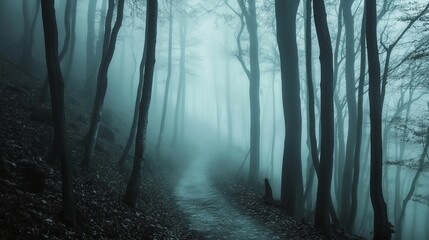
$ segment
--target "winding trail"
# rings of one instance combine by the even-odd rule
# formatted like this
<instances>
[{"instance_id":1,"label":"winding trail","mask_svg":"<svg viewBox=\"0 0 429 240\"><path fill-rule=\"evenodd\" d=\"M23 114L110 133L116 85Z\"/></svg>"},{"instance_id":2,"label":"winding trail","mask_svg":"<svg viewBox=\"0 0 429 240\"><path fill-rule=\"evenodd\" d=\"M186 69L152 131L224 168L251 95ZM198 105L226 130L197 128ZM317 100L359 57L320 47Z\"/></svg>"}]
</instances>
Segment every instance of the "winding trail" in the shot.
<instances>
[{"instance_id":1,"label":"winding trail","mask_svg":"<svg viewBox=\"0 0 429 240\"><path fill-rule=\"evenodd\" d=\"M197 159L192 162L184 172L178 183L175 193L179 205L189 218L191 225L191 229L200 232L208 239L281 239L276 235L270 230L261 225L250 217L245 215L233 206L226 197L214 187L209 178L210 162L203 159Z\"/></svg>"}]
</instances>

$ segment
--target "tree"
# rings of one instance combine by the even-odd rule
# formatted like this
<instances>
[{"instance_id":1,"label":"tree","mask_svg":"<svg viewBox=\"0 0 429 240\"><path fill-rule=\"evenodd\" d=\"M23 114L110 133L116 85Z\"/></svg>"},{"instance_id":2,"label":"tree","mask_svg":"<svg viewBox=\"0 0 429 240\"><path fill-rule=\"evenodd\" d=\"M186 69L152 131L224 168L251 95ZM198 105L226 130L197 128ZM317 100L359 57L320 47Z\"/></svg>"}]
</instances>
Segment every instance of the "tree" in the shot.
<instances>
[{"instance_id":1,"label":"tree","mask_svg":"<svg viewBox=\"0 0 429 240\"><path fill-rule=\"evenodd\" d=\"M68 224L75 225L76 221L75 212L75 203L72 179L71 164L66 154L66 137L65 124L64 101L64 84L59 64L58 53L58 36L54 5L54 0L43 0L41 2L43 23L45 40L45 46L46 62L48 70L49 81L51 97L54 131L54 139L51 157L52 159L61 161L62 185L62 212L63 220Z\"/></svg>"},{"instance_id":2,"label":"tree","mask_svg":"<svg viewBox=\"0 0 429 240\"><path fill-rule=\"evenodd\" d=\"M135 148L135 155L132 173L130 178L124 198L125 203L130 206L134 206L136 201L138 191L141 179L141 170L143 162L143 156L145 152L146 136L146 132L148 120L148 116L150 103L155 61L156 36L157 32L157 20L158 4L157 0L148 0L147 3L146 26L146 40L144 49L147 49L147 55L143 54L140 70L140 74L142 75L144 68L144 79L142 96L140 104L138 125ZM140 81L142 81L142 76L141 77ZM143 67L144 63L146 67Z\"/></svg>"},{"instance_id":3,"label":"tree","mask_svg":"<svg viewBox=\"0 0 429 240\"><path fill-rule=\"evenodd\" d=\"M250 70L245 70L250 82L249 86L250 108L250 156L249 175L248 182L253 185L258 179L259 174L260 144L260 113L259 92L260 72L259 68L258 39L257 22L255 0L250 0L245 4L244 0L237 0L241 10L241 12L246 21L246 25L249 36L249 54ZM246 69L242 56L240 61L244 69Z\"/></svg>"},{"instance_id":4,"label":"tree","mask_svg":"<svg viewBox=\"0 0 429 240\"><path fill-rule=\"evenodd\" d=\"M257 21L255 0L249 0L246 5L245 0L236 0L240 8L240 12L237 11L225 0L226 6L234 12L234 14L238 16L240 20L240 27L237 35L236 36L236 42L238 50L236 56L249 81L250 116L250 159L248 181L250 184L254 184L258 180L260 159L260 109L259 92L260 78L259 55L258 26ZM249 37L249 68L244 59L244 52L241 41L242 35L246 26Z\"/></svg>"},{"instance_id":5,"label":"tree","mask_svg":"<svg viewBox=\"0 0 429 240\"><path fill-rule=\"evenodd\" d=\"M168 59L167 76L165 85L164 96L163 108L162 112L160 128L157 145L156 148L156 154L159 155L160 146L162 141L162 138L164 130L166 113L168 104L169 92L171 78L172 64L172 28L173 22L172 1L174 0L170 0L169 3L169 30L168 51Z\"/></svg>"},{"instance_id":6,"label":"tree","mask_svg":"<svg viewBox=\"0 0 429 240\"><path fill-rule=\"evenodd\" d=\"M319 170L319 181L317 191L317 195L315 215L315 225L330 234L330 222L328 209L330 200L330 193L332 176L333 160L334 134L333 130L334 126L334 109L333 96L334 92L333 63L333 56L330 35L327 20L324 0L314 0L313 7L316 31L319 44L320 54L320 58L321 80L320 84L321 98L321 150Z\"/></svg>"},{"instance_id":7,"label":"tree","mask_svg":"<svg viewBox=\"0 0 429 240\"><path fill-rule=\"evenodd\" d=\"M138 120L139 116L139 104L141 100L143 87L143 76L146 59L147 51L146 46L147 48L147 44L145 42L143 54L140 67L140 78L139 83L137 89L136 101L134 111L133 119L132 124L127 142L121 155L120 159L118 163L119 168L123 168L124 164L128 157L128 155L134 141L133 141L136 136Z\"/></svg>"},{"instance_id":8,"label":"tree","mask_svg":"<svg viewBox=\"0 0 429 240\"><path fill-rule=\"evenodd\" d=\"M366 58L365 29L365 17L363 17L361 25L360 50L360 71L358 91L357 111L356 132L356 141L354 157L353 164L353 172L351 190L351 199L350 212L346 227L350 231L354 225L357 211L358 191L358 186L360 170L361 147L362 143L362 137L363 115L363 100L365 80L366 68ZM364 16L365 14L365 8L364 10Z\"/></svg>"},{"instance_id":9,"label":"tree","mask_svg":"<svg viewBox=\"0 0 429 240\"><path fill-rule=\"evenodd\" d=\"M115 23L110 35L111 20L113 15L114 0L109 0L108 14L106 21L105 32L103 46L103 55L98 74L96 95L94 101L90 128L86 136L86 141L84 157L82 164L85 168L89 168L90 164L90 160L95 148L99 127L101 120L101 115L103 110L104 100L107 88L108 78L108 69L114 54L117 37L123 20L124 0L118 0L117 15Z\"/></svg>"},{"instance_id":10,"label":"tree","mask_svg":"<svg viewBox=\"0 0 429 240\"><path fill-rule=\"evenodd\" d=\"M386 204L384 200L382 189L382 120L382 95L380 91L380 65L377 42L377 33L376 2L371 0L365 0L366 10L365 16L366 20L366 35L368 59L369 79L369 96L370 112L371 134L371 155L370 178L370 195L374 213L374 224L373 226L374 232L373 239L391 239L391 226L388 221Z\"/></svg>"},{"instance_id":11,"label":"tree","mask_svg":"<svg viewBox=\"0 0 429 240\"><path fill-rule=\"evenodd\" d=\"M69 52L72 35L71 29L72 27L71 18L73 10L75 12L77 3L73 0L67 0L66 3L64 17L64 21L65 37L62 49L60 52L59 56L59 60L60 64L62 63L67 53ZM45 78L41 96L40 99L41 102L46 102L47 100L48 95L49 91L49 81L48 76L45 76Z\"/></svg>"},{"instance_id":12,"label":"tree","mask_svg":"<svg viewBox=\"0 0 429 240\"><path fill-rule=\"evenodd\" d=\"M275 3L277 30L277 38L279 50L281 71L282 83L283 108L285 123L286 135L285 133L281 187L281 200L287 212L292 216L302 216L304 207L303 202L303 187L301 157L301 131L302 125L301 112L300 89L298 62L298 52L296 38L296 16L300 0L286 1L277 0Z\"/></svg>"},{"instance_id":13,"label":"tree","mask_svg":"<svg viewBox=\"0 0 429 240\"><path fill-rule=\"evenodd\" d=\"M345 45L346 49L345 62L346 97L348 110L348 126L345 161L343 175L341 183L342 183L341 195L341 221L346 223L348 218L349 220L351 201L351 193L350 191L352 183L352 178L354 166L353 162L354 162L356 139L356 124L357 126L355 87L355 49L354 22L354 18L352 14L352 8L353 0L342 0L343 4L343 12L345 35ZM350 232L351 228L346 224L346 231ZM342 162L342 159L338 160Z\"/></svg>"},{"instance_id":14,"label":"tree","mask_svg":"<svg viewBox=\"0 0 429 240\"><path fill-rule=\"evenodd\" d=\"M173 139L172 142L173 147L177 147L178 138L178 134L179 126L178 128L179 120L179 113L182 108L182 116L184 113L181 104L180 104L184 98L184 90L186 78L186 52L187 30L188 29L187 22L187 12L182 12L180 19L179 25L180 47L179 73L178 92L176 96L176 105L174 119Z\"/></svg>"}]
</instances>

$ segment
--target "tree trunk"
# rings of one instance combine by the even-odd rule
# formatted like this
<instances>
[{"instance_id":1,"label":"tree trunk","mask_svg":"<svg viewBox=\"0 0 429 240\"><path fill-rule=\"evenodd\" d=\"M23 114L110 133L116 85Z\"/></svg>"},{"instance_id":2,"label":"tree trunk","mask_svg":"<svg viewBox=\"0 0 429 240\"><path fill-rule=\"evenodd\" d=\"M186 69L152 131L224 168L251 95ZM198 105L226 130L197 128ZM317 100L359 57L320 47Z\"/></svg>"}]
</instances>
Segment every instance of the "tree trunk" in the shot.
<instances>
[{"instance_id":1,"label":"tree trunk","mask_svg":"<svg viewBox=\"0 0 429 240\"><path fill-rule=\"evenodd\" d=\"M45 46L46 62L48 70L52 109L54 128L54 141L52 151L57 153L51 156L56 156L56 160L61 161L62 185L62 215L64 222L74 226L76 222L75 211L75 204L71 167L71 163L66 155L66 135L65 124L64 101L64 84L59 64L58 53L58 36L54 5L54 0L43 0L41 2L43 23L45 40Z\"/></svg>"},{"instance_id":2,"label":"tree trunk","mask_svg":"<svg viewBox=\"0 0 429 240\"><path fill-rule=\"evenodd\" d=\"M319 182L317 191L317 195L315 215L315 226L320 228L327 233L330 234L330 222L328 209L329 205L332 174L333 160L334 134L333 130L334 126L334 113L333 94L334 90L333 79L333 58L331 42L326 16L325 4L323 0L314 0L313 9L316 29L320 52L321 77L321 81L320 85L321 89L321 156L319 168Z\"/></svg>"},{"instance_id":3,"label":"tree trunk","mask_svg":"<svg viewBox=\"0 0 429 240\"><path fill-rule=\"evenodd\" d=\"M136 136L138 120L139 116L139 104L141 101L143 88L144 74L145 70L144 69L146 61L147 55L147 45L145 41L143 54L140 66L140 72L139 83L138 83L136 99L133 120L129 136L126 144L119 161L118 164L119 168L123 168L124 164L128 157L128 155L133 143Z\"/></svg>"},{"instance_id":4,"label":"tree trunk","mask_svg":"<svg viewBox=\"0 0 429 240\"><path fill-rule=\"evenodd\" d=\"M164 130L166 114L168 104L169 92L171 78L172 60L172 28L173 22L172 1L174 0L170 0L169 5L169 29L168 50L168 65L166 82L164 94L163 110L162 111L160 130L156 149L156 154L158 157L160 149Z\"/></svg>"},{"instance_id":5,"label":"tree trunk","mask_svg":"<svg viewBox=\"0 0 429 240\"><path fill-rule=\"evenodd\" d=\"M148 116L151 97L155 59L156 36L157 32L157 20L158 4L157 0L148 0L147 6L146 23L146 38L145 49L147 49L147 57L143 56L141 65L145 64L144 83L141 101L140 103L138 127L136 138L135 155L132 173L130 178L124 198L125 203L130 206L134 206L136 201L141 179L141 173L143 162L143 158L146 148L146 133L148 120ZM142 61L146 59L146 63ZM139 69L143 69L142 65Z\"/></svg>"},{"instance_id":6,"label":"tree trunk","mask_svg":"<svg viewBox=\"0 0 429 240\"><path fill-rule=\"evenodd\" d=\"M272 178L274 170L274 155L275 151L276 127L276 106L275 81L276 73L273 65L272 78L272 109L273 115L272 130L271 149L271 161L270 165L271 165L270 177Z\"/></svg>"},{"instance_id":7,"label":"tree trunk","mask_svg":"<svg viewBox=\"0 0 429 240\"><path fill-rule=\"evenodd\" d=\"M374 212L374 232L373 239L391 239L391 226L388 221L387 210L383 195L382 188L382 118L381 114L382 106L382 100L380 92L380 65L378 52L377 37L376 2L371 0L365 0L366 8L366 33L368 60L369 72L369 93L371 128L371 156L370 179L370 194Z\"/></svg>"},{"instance_id":8,"label":"tree trunk","mask_svg":"<svg viewBox=\"0 0 429 240\"><path fill-rule=\"evenodd\" d=\"M313 169L309 171L315 171L315 166L318 166L319 159L318 154L316 134L315 119L315 111L314 104L315 106L314 97L313 75L312 64L312 52L311 19L311 0L306 0L305 3L305 56L307 88L308 106L308 145L310 150L309 157L313 166ZM307 184L307 187L311 187L309 191L311 191L313 183L313 177L311 177L311 183L310 180ZM317 164L314 163L317 162Z\"/></svg>"},{"instance_id":9,"label":"tree trunk","mask_svg":"<svg viewBox=\"0 0 429 240\"><path fill-rule=\"evenodd\" d=\"M338 95L338 91L335 91L336 86L338 85L339 73L339 68L342 61L338 60L340 51L340 44L342 39L343 25L343 18L341 17L343 9L343 3L341 0L338 7L337 30L334 52L334 68L333 72L334 78L334 103L336 108L337 116L335 124L336 124L336 128L334 130L334 136L336 136L337 141L334 140L334 148L335 152L334 163L335 165L334 170L334 190L337 202L338 209L341 209L341 203L340 198L341 192L340 181L342 171L344 168L344 161L343 161L345 154L344 131L344 122L342 113L343 109Z\"/></svg>"},{"instance_id":10,"label":"tree trunk","mask_svg":"<svg viewBox=\"0 0 429 240\"><path fill-rule=\"evenodd\" d=\"M361 30L360 47L361 52L360 59L360 73L358 91L357 121L356 122L356 132L355 149L353 163L353 173L351 189L351 201L350 212L346 227L350 233L354 225L355 220L357 211L358 199L358 185L360 173L360 162L362 139L363 115L363 98L365 81L366 65L366 54L365 50L366 46L365 41L365 18L362 18Z\"/></svg>"},{"instance_id":11,"label":"tree trunk","mask_svg":"<svg viewBox=\"0 0 429 240\"><path fill-rule=\"evenodd\" d=\"M86 136L86 142L84 158L82 164L84 168L90 168L90 160L94 151L96 143L99 127L101 120L101 116L103 108L104 100L107 88L108 78L108 69L114 54L117 37L122 23L123 18L124 0L119 0L118 4L117 13L117 17L111 35L110 34L111 21L113 14L114 2L113 0L109 0L109 5L108 14L106 18L105 36L104 37L103 50L104 48L102 60L99 69L97 83L97 90L94 102L91 120L90 128Z\"/></svg>"},{"instance_id":12,"label":"tree trunk","mask_svg":"<svg viewBox=\"0 0 429 240\"><path fill-rule=\"evenodd\" d=\"M106 35L104 31L105 29L106 21L112 22L112 17L109 17L109 14L114 14L113 13L113 8L111 13L107 10L107 0L102 0L102 6L101 4L99 23L98 30L98 34L97 38L95 42L95 46L94 65L92 66L92 70L90 78L90 81L86 83L84 92L83 92L87 99L88 100L92 100L96 91L96 79L97 73L103 54L104 48L103 50L104 36ZM110 25L109 30L108 36L110 36ZM104 13L107 11L107 14Z\"/></svg>"},{"instance_id":13,"label":"tree trunk","mask_svg":"<svg viewBox=\"0 0 429 240\"><path fill-rule=\"evenodd\" d=\"M249 34L249 46L250 70L248 76L250 81L249 86L250 110L250 159L248 180L249 184L256 184L259 176L260 152L260 114L259 91L260 80L259 57L259 48L257 26L257 22L255 0L247 0L248 7L246 7L244 0L237 0L246 21L247 30Z\"/></svg>"},{"instance_id":14,"label":"tree trunk","mask_svg":"<svg viewBox=\"0 0 429 240\"><path fill-rule=\"evenodd\" d=\"M225 58L225 74L226 94L226 106L227 118L228 138L228 149L232 149L233 135L233 124L232 120L233 114L232 110L231 93L231 88L230 67L230 62L228 57L226 60ZM227 37L225 33L224 42L226 48L228 45Z\"/></svg>"},{"instance_id":15,"label":"tree trunk","mask_svg":"<svg viewBox=\"0 0 429 240\"><path fill-rule=\"evenodd\" d=\"M300 217L303 213L303 187L301 157L301 133L302 123L301 114L300 91L299 73L298 64L298 54L296 38L296 17L299 0L287 1L276 0L277 39L279 48L282 80L282 87L283 105L285 124L285 135L283 159L281 189L281 200L288 214L295 217Z\"/></svg>"},{"instance_id":16,"label":"tree trunk","mask_svg":"<svg viewBox=\"0 0 429 240\"><path fill-rule=\"evenodd\" d=\"M354 18L352 14L352 7L353 1L349 0L343 0L343 14L344 20L346 53L345 66L346 96L348 111L348 125L346 151L343 175L342 174L341 205L341 216L340 221L346 224L345 228L347 232L351 232L351 227L347 223L349 219L351 203L351 193L350 191L352 183L352 176L354 172L354 162L356 139L356 126L357 122L356 109L355 82L355 52L354 43L355 39L354 32Z\"/></svg>"},{"instance_id":17,"label":"tree trunk","mask_svg":"<svg viewBox=\"0 0 429 240\"><path fill-rule=\"evenodd\" d=\"M187 30L187 23L186 14L182 14L179 28L180 36L180 60L179 77L178 92L176 98L176 106L174 120L174 125L172 145L176 149L179 135L179 116L181 108L181 101L183 97L183 91L184 83L186 79L186 52ZM183 110L181 114L184 114Z\"/></svg>"},{"instance_id":18,"label":"tree trunk","mask_svg":"<svg viewBox=\"0 0 429 240\"><path fill-rule=\"evenodd\" d=\"M73 4L73 0L67 0L66 3L64 15L64 21L65 37L63 46L61 51L59 55L59 60L60 64L61 64L63 60L69 49L70 44L71 32L71 22L70 24L71 11ZM41 102L45 102L48 100L49 90L49 82L48 75L46 75L44 80L44 84L42 89L42 93L40 99Z\"/></svg>"},{"instance_id":19,"label":"tree trunk","mask_svg":"<svg viewBox=\"0 0 429 240\"><path fill-rule=\"evenodd\" d=\"M70 27L70 50L69 52L67 64L65 68L65 76L66 84L70 82L70 77L75 50L76 36L76 24L77 4L78 0L74 0L73 2L72 0L71 13L71 17L70 15L71 20Z\"/></svg>"}]
</instances>

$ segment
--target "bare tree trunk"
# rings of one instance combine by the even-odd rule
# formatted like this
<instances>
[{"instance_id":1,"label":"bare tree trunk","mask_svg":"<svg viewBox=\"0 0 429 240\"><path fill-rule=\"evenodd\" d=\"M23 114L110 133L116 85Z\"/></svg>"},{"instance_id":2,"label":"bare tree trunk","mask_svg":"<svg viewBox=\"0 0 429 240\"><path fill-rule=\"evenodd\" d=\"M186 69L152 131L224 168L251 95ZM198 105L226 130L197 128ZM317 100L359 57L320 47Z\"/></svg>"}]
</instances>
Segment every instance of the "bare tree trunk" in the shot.
<instances>
[{"instance_id":1,"label":"bare tree trunk","mask_svg":"<svg viewBox=\"0 0 429 240\"><path fill-rule=\"evenodd\" d=\"M140 66L140 72L139 83L138 83L136 99L134 111L133 120L129 136L126 144L119 161L118 164L119 168L123 168L124 164L128 157L128 155L133 143L136 136L138 120L139 116L139 104L141 101L143 88L144 74L145 70L144 69L146 61L147 53L147 45L145 41L144 48L144 49Z\"/></svg>"},{"instance_id":2,"label":"bare tree trunk","mask_svg":"<svg viewBox=\"0 0 429 240\"><path fill-rule=\"evenodd\" d=\"M186 104L186 82L187 84L186 77L185 78L182 85L182 95L180 100L181 106L181 112L180 117L181 115L180 124L180 131L179 138L183 140L186 139L185 134L186 133L185 128L185 122Z\"/></svg>"},{"instance_id":3,"label":"bare tree trunk","mask_svg":"<svg viewBox=\"0 0 429 240\"><path fill-rule=\"evenodd\" d=\"M363 98L365 81L366 65L366 54L365 50L366 46L365 41L365 19L363 16L362 20L361 29L360 48L361 52L360 59L360 73L358 91L358 99L356 129L356 133L355 148L353 164L353 173L351 189L351 201L350 212L348 220L346 224L348 230L350 233L354 225L357 211L358 199L358 187L360 172L360 162L362 139L363 115Z\"/></svg>"},{"instance_id":4,"label":"bare tree trunk","mask_svg":"<svg viewBox=\"0 0 429 240\"><path fill-rule=\"evenodd\" d=\"M141 179L141 174L143 163L143 158L146 148L146 133L148 121L148 116L150 104L154 70L157 27L157 20L158 4L157 0L148 0L147 6L146 23L146 41L144 49L147 49L147 56L143 56L141 65L145 64L145 67L141 66L140 69L144 69L144 83L141 101L140 103L138 127L136 138L136 142L135 155L132 173L130 178L124 198L125 203L130 206L135 206L136 201ZM146 63L142 61L146 59Z\"/></svg>"},{"instance_id":5,"label":"bare tree trunk","mask_svg":"<svg viewBox=\"0 0 429 240\"><path fill-rule=\"evenodd\" d=\"M173 147L176 149L179 135L179 116L181 108L181 101L183 97L183 91L184 83L186 79L186 52L187 30L187 23L186 14L182 14L179 28L180 36L180 60L179 77L178 92L176 98L176 106L174 120L173 138L172 143ZM181 114L184 114L183 110Z\"/></svg>"},{"instance_id":6,"label":"bare tree trunk","mask_svg":"<svg viewBox=\"0 0 429 240\"><path fill-rule=\"evenodd\" d=\"M58 36L54 5L54 0L43 0L41 2L43 23L45 40L45 50L49 79L49 83L51 90L51 99L54 129L54 140L52 152L56 154L50 155L61 162L62 184L62 215L64 222L73 226L76 224L75 209L75 203L72 177L71 164L66 155L66 133L65 124L64 101L64 84L59 64L58 53Z\"/></svg>"},{"instance_id":7,"label":"bare tree trunk","mask_svg":"<svg viewBox=\"0 0 429 240\"><path fill-rule=\"evenodd\" d=\"M275 149L276 129L276 106L275 81L275 71L273 66L272 77L272 107L273 115L272 130L271 149L271 164L270 162L271 167L270 176L272 178L274 170L274 157Z\"/></svg>"},{"instance_id":8,"label":"bare tree trunk","mask_svg":"<svg viewBox=\"0 0 429 240\"><path fill-rule=\"evenodd\" d=\"M308 145L310 150L309 157L311 159L311 163L313 167L312 172L315 171L315 166L318 166L319 159L318 156L317 141L316 137L315 116L315 111L314 104L315 106L314 97L313 75L312 64L312 52L311 19L311 6L312 0L306 0L305 3L305 50L306 72L307 87L308 107ZM307 188L305 192L311 191L314 179L314 172L307 184ZM317 164L313 163L317 162Z\"/></svg>"},{"instance_id":9,"label":"bare tree trunk","mask_svg":"<svg viewBox=\"0 0 429 240\"><path fill-rule=\"evenodd\" d=\"M162 111L160 130L156 149L156 154L158 157L160 149L164 130L166 114L168 104L169 92L171 78L172 58L172 31L173 19L172 4L172 0L170 0L169 5L169 30L168 51L168 65L166 82L164 94L163 110Z\"/></svg>"},{"instance_id":10,"label":"bare tree trunk","mask_svg":"<svg viewBox=\"0 0 429 240\"><path fill-rule=\"evenodd\" d=\"M99 127L101 120L101 116L103 108L104 100L107 88L108 78L108 69L114 54L117 37L122 23L123 18L124 0L119 0L117 10L117 17L110 36L111 21L113 16L114 0L109 0L109 5L108 14L106 20L105 34L104 38L103 49L103 55L101 64L100 64L97 82L97 90L94 102L91 120L90 128L86 136L86 142L84 158L82 164L84 168L90 168L90 160L94 151L96 143Z\"/></svg>"},{"instance_id":11,"label":"bare tree trunk","mask_svg":"<svg viewBox=\"0 0 429 240\"><path fill-rule=\"evenodd\" d=\"M301 130L302 126L300 96L299 70L298 67L298 54L296 38L296 20L297 10L300 0L284 1L276 0L277 39L279 48L282 78L282 84L283 106L286 132L285 137L283 158L281 190L281 201L285 208L287 213L295 217L301 217L304 209L303 196L303 187L301 157Z\"/></svg>"},{"instance_id":12,"label":"bare tree trunk","mask_svg":"<svg viewBox=\"0 0 429 240\"><path fill-rule=\"evenodd\" d=\"M325 4L323 0L314 0L313 10L317 35L319 43L321 70L321 81L320 85L321 89L321 156L319 168L319 182L317 191L317 195L315 215L315 226L320 228L327 233L330 234L330 222L328 209L329 205L332 174L333 162L334 132L333 133L334 123L334 110L333 95L334 91L333 66L333 58L331 42L326 16Z\"/></svg>"},{"instance_id":13,"label":"bare tree trunk","mask_svg":"<svg viewBox=\"0 0 429 240\"><path fill-rule=\"evenodd\" d=\"M248 0L247 2L248 8L243 0L237 0L238 4L240 7L242 14L246 20L246 25L249 36L249 46L250 70L245 70L250 81L249 87L250 109L250 159L248 181L251 185L257 182L259 176L260 154L260 109L259 92L260 78L259 57L258 53L259 49L256 10L255 0ZM243 66L244 62L241 61Z\"/></svg>"},{"instance_id":14,"label":"bare tree trunk","mask_svg":"<svg viewBox=\"0 0 429 240\"><path fill-rule=\"evenodd\" d=\"M355 83L355 52L354 19L352 13L352 7L353 1L349 0L343 0L343 12L345 32L346 57L345 62L346 97L348 110L348 119L346 151L343 175L342 174L341 207L341 215L340 220L346 224L345 228L347 232L351 232L351 227L347 223L350 215L351 199L351 193L350 191L352 183L352 176L354 172L354 160L356 140L356 127L357 123L356 108Z\"/></svg>"},{"instance_id":15,"label":"bare tree trunk","mask_svg":"<svg viewBox=\"0 0 429 240\"><path fill-rule=\"evenodd\" d=\"M66 3L64 16L64 20L65 36L64 43L61 51L59 55L59 60L60 64L61 64L63 60L69 49L70 44L71 28L70 18L71 16L71 10L73 3L71 3L75 0L67 0ZM42 89L42 93L40 99L41 102L45 102L48 100L49 90L49 82L48 75L46 75L44 80L44 84Z\"/></svg>"},{"instance_id":16,"label":"bare tree trunk","mask_svg":"<svg viewBox=\"0 0 429 240\"><path fill-rule=\"evenodd\" d=\"M334 78L334 102L337 114L336 115L336 127L334 130L334 134L336 141L334 139L334 148L335 152L334 161L334 166L335 164L333 175L334 173L334 190L337 202L338 209L341 209L341 203L340 199L341 193L341 189L340 185L342 174L341 174L344 167L345 146L344 139L344 129L343 108L338 95L338 91L335 91L336 86L338 85L339 75L339 68L341 63L339 59L340 48L343 48L340 44L342 39L343 25L343 18L341 17L343 9L343 1L340 1L338 8L337 31L334 52L334 68L333 72Z\"/></svg>"},{"instance_id":17,"label":"bare tree trunk","mask_svg":"<svg viewBox=\"0 0 429 240\"><path fill-rule=\"evenodd\" d=\"M382 132L382 118L381 114L382 108L382 98L380 90L380 66L377 42L377 35L376 2L371 0L365 0L366 8L366 33L369 73L369 94L370 108L371 130L371 152L370 183L370 194L374 212L374 239L391 239L391 225L388 221L386 204L385 203L382 190Z\"/></svg>"},{"instance_id":18,"label":"bare tree trunk","mask_svg":"<svg viewBox=\"0 0 429 240\"><path fill-rule=\"evenodd\" d=\"M233 117L231 97L231 88L230 67L230 63L228 57L225 61L225 72L226 92L226 104L227 118L228 138L228 149L232 149L233 135L233 126L232 117ZM226 33L224 39L225 47L228 45L227 40Z\"/></svg>"}]
</instances>

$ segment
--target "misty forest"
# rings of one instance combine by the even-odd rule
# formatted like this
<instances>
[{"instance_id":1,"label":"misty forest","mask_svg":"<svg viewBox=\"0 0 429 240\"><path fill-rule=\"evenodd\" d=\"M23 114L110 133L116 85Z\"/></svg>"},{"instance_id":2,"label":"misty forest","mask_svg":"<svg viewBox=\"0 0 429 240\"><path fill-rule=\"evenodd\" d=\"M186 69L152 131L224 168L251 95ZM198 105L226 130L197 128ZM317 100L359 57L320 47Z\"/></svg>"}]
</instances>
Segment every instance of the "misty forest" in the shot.
<instances>
[{"instance_id":1,"label":"misty forest","mask_svg":"<svg viewBox=\"0 0 429 240\"><path fill-rule=\"evenodd\" d=\"M429 74L429 2L425 0L205 0L0 0L0 239L398 239L429 239Z\"/></svg>"}]
</instances>

